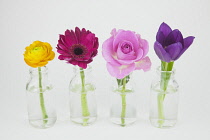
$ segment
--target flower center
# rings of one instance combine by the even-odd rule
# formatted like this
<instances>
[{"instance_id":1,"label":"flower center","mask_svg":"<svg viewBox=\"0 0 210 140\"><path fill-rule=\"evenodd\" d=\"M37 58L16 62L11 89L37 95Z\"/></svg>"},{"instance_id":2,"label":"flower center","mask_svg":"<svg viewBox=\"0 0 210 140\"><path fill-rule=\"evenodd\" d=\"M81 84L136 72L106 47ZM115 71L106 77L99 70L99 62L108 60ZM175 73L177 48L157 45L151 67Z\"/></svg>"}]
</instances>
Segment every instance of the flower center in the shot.
<instances>
[{"instance_id":1,"label":"flower center","mask_svg":"<svg viewBox=\"0 0 210 140\"><path fill-rule=\"evenodd\" d=\"M71 54L73 58L83 58L87 53L87 48L84 46L80 44L73 44L75 45L71 46L70 50L70 54Z\"/></svg>"},{"instance_id":2,"label":"flower center","mask_svg":"<svg viewBox=\"0 0 210 140\"><path fill-rule=\"evenodd\" d=\"M130 53L132 50L132 46L130 44L124 43L126 44L122 44L121 49L124 54Z\"/></svg>"},{"instance_id":3,"label":"flower center","mask_svg":"<svg viewBox=\"0 0 210 140\"><path fill-rule=\"evenodd\" d=\"M81 55L83 53L83 49L81 48L75 48L74 50L74 54L77 55Z\"/></svg>"}]
</instances>

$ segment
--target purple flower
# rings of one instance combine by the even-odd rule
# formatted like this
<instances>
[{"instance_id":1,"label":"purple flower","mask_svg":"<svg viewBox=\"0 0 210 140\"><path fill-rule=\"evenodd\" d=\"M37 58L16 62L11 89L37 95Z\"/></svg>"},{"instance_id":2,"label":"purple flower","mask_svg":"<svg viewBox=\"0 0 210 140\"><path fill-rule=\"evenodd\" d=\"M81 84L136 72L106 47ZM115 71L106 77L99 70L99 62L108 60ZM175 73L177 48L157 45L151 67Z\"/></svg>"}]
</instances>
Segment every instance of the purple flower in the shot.
<instances>
[{"instance_id":1,"label":"purple flower","mask_svg":"<svg viewBox=\"0 0 210 140\"><path fill-rule=\"evenodd\" d=\"M191 36L187 37L183 39L182 33L177 29L173 30L165 23L163 22L160 26L156 36L156 41L154 45L154 49L157 55L162 61L169 62L177 60L189 47L192 44L195 37Z\"/></svg>"}]
</instances>

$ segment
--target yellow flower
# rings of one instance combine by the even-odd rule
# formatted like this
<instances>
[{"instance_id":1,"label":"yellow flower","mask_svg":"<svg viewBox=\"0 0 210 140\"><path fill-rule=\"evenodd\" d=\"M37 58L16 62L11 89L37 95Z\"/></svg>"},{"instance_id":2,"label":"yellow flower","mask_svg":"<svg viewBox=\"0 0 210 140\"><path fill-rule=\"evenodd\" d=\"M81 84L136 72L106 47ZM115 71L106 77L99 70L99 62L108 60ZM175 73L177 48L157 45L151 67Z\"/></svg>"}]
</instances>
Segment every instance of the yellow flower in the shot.
<instances>
[{"instance_id":1,"label":"yellow flower","mask_svg":"<svg viewBox=\"0 0 210 140\"><path fill-rule=\"evenodd\" d=\"M49 61L53 60L55 56L55 54L52 50L52 48L50 44L46 42L36 41L35 41L29 46L28 46L25 48L24 59L26 63L27 64L32 67L37 68L35 67L40 67L45 66L48 62Z\"/></svg>"}]
</instances>

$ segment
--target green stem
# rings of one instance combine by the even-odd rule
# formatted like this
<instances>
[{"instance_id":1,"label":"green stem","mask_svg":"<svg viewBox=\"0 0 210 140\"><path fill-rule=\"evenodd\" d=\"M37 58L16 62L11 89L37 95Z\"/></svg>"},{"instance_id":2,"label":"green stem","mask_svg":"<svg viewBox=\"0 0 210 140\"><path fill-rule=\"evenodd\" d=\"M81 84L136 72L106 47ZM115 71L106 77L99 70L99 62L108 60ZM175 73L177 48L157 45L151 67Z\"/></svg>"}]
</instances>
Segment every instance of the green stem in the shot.
<instances>
[{"instance_id":1,"label":"green stem","mask_svg":"<svg viewBox=\"0 0 210 140\"><path fill-rule=\"evenodd\" d=\"M164 116L164 102L163 104L165 97L166 94L165 93L167 90L168 84L170 80L171 75L170 71L172 71L174 62L169 62L169 63L162 61L161 62L161 84L160 82L161 93L159 94L157 98L159 99L157 99L158 101L158 119L159 127L163 127L162 126L164 122L165 117Z\"/></svg>"},{"instance_id":2,"label":"green stem","mask_svg":"<svg viewBox=\"0 0 210 140\"><path fill-rule=\"evenodd\" d=\"M48 121L47 119L48 117L45 106L44 99L43 91L42 86L42 78L41 71L41 67L38 67L39 79L39 83L40 97L40 106L41 106L43 121L45 125Z\"/></svg>"},{"instance_id":3,"label":"green stem","mask_svg":"<svg viewBox=\"0 0 210 140\"><path fill-rule=\"evenodd\" d=\"M121 126L125 126L125 122L126 108L126 93L125 95L126 89L126 77L124 77L122 82L123 82L122 92L121 96L122 100L122 104L121 119Z\"/></svg>"},{"instance_id":4,"label":"green stem","mask_svg":"<svg viewBox=\"0 0 210 140\"><path fill-rule=\"evenodd\" d=\"M80 68L80 72L82 87L81 95L81 99L82 113L83 117L88 117L90 115L88 107L86 95L88 94L86 94L85 85L85 78L84 69L82 68ZM86 126L88 125L88 121L89 119L88 118L84 118L83 121L83 125Z\"/></svg>"},{"instance_id":5,"label":"green stem","mask_svg":"<svg viewBox=\"0 0 210 140\"><path fill-rule=\"evenodd\" d=\"M164 114L164 108L163 103L164 97L163 99L164 95L165 94L160 94L162 93L158 94L158 119L159 127L163 127L162 126L164 122L164 117L165 119Z\"/></svg>"},{"instance_id":6,"label":"green stem","mask_svg":"<svg viewBox=\"0 0 210 140\"><path fill-rule=\"evenodd\" d=\"M165 71L163 72L161 72L161 89L165 92L167 89L168 83L170 79L171 73L166 71L172 71L174 62L169 62L169 63L162 61L161 64L161 71Z\"/></svg>"}]
</instances>

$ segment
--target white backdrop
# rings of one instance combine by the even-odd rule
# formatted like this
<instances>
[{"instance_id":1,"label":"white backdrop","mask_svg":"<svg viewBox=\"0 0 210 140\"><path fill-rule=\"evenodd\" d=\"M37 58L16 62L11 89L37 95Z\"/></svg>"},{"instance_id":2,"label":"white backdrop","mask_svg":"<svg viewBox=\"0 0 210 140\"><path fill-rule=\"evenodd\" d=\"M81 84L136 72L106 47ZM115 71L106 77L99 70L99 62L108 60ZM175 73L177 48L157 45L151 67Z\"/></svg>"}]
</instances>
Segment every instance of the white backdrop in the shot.
<instances>
[{"instance_id":1,"label":"white backdrop","mask_svg":"<svg viewBox=\"0 0 210 140\"><path fill-rule=\"evenodd\" d=\"M86 139L97 140L118 139L125 140L129 139L164 140L168 139L173 140L181 139L202 140L206 140L210 139L210 99L209 76L210 66L209 62L210 56L209 40L210 26L210 0L121 0L106 0L102 1L98 0L0 0L0 46L1 50L0 61L1 66L0 71L0 139L3 140L11 139L24 140L28 139L51 140L58 139L62 140L66 139L79 140ZM57 59L58 53L54 60L48 63L49 76L54 87L58 117L58 120L54 127L45 130L41 130L33 128L28 124L27 118L25 86L29 76L29 68L25 63L23 59L24 48L36 40L48 42L52 45L55 52L59 33L63 34L66 29L74 29L75 26L87 28L98 36L100 45L98 55L91 64L95 75L97 100L98 104L98 121L93 125L86 127L79 126L74 124L69 121L68 101L68 87L70 79L73 75L72 70L73 66ZM104 40L110 37L110 33L113 28L129 30L135 31L148 41L150 45L150 52L148 54L152 61L152 69L148 72L136 71L132 74L135 75L136 90L138 93L138 120L134 125L123 128L112 124L108 121L108 108L111 84L110 80L115 80L107 72L105 62L101 54L101 46ZM179 121L175 128L163 130L155 128L151 126L148 120L149 91L151 82L155 73L155 68L161 63L155 54L153 49L153 45L158 27L163 21L170 25L173 29L176 28L180 29L184 37L192 35L195 36L194 43L180 59L175 62L176 74L176 78L181 88L179 111Z\"/></svg>"}]
</instances>

